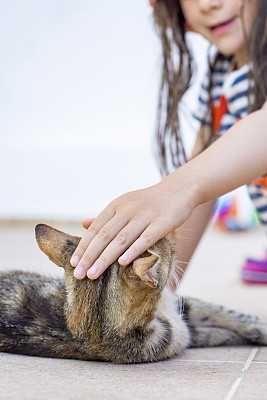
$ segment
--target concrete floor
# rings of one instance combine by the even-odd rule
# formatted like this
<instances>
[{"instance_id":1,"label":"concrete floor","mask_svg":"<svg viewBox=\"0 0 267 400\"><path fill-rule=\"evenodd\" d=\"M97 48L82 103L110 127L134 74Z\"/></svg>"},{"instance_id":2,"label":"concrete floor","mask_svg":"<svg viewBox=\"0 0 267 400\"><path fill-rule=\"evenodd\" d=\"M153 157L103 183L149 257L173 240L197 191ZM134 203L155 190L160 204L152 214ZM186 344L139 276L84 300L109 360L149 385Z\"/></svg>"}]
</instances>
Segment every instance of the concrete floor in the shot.
<instances>
[{"instance_id":1,"label":"concrete floor","mask_svg":"<svg viewBox=\"0 0 267 400\"><path fill-rule=\"evenodd\" d=\"M101 399L121 400L138 399L220 400L267 400L266 384L267 376L267 348L249 347L198 349L187 349L181 357L158 363L135 365L113 365L101 362L88 362L39 358L0 353L0 399L39 400L56 399L60 400ZM265 253L267 245L263 230L258 228L250 232L238 233L224 233L211 226L207 231L181 284L181 293L211 301L267 318L267 286L248 286L241 283L239 277L240 267L245 257L250 256L261 258ZM40 251L35 242L34 233L34 222L13 223L1 222L0 226L1 256L0 266L2 270L15 268L57 274L61 272ZM53 223L54 227L76 235L82 234L82 228L77 224Z\"/></svg>"}]
</instances>

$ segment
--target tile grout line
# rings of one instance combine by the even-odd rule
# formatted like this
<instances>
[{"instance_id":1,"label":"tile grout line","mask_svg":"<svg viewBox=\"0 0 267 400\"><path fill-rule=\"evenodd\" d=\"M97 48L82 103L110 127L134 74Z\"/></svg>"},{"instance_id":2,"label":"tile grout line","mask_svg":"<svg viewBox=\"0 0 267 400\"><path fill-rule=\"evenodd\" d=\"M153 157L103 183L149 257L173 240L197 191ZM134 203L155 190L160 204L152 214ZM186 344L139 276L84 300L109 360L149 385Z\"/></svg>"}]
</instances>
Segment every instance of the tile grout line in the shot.
<instances>
[{"instance_id":1,"label":"tile grout line","mask_svg":"<svg viewBox=\"0 0 267 400\"><path fill-rule=\"evenodd\" d=\"M237 361L229 360L215 360L199 359L180 359L178 360L174 360L179 363L188 362L205 363L231 363L242 364L245 362L243 361L235 360Z\"/></svg>"},{"instance_id":2,"label":"tile grout line","mask_svg":"<svg viewBox=\"0 0 267 400\"><path fill-rule=\"evenodd\" d=\"M253 361L253 364L265 364L266 366L267 362L267 361Z\"/></svg>"},{"instance_id":3,"label":"tile grout line","mask_svg":"<svg viewBox=\"0 0 267 400\"><path fill-rule=\"evenodd\" d=\"M252 349L243 367L240 371L238 376L230 389L226 395L223 399L224 400L232 400L246 373L254 359L258 352L260 348L258 347L256 347Z\"/></svg>"}]
</instances>

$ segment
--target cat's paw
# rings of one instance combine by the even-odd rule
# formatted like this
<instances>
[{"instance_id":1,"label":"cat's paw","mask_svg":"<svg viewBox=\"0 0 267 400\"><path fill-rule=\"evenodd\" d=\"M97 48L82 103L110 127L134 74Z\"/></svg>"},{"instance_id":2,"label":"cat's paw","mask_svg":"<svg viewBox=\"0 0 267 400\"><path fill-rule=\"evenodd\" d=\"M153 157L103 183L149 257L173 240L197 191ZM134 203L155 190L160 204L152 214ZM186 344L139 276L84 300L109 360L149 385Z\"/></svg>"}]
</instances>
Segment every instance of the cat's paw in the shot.
<instances>
[{"instance_id":1,"label":"cat's paw","mask_svg":"<svg viewBox=\"0 0 267 400\"><path fill-rule=\"evenodd\" d=\"M267 321L259 321L254 325L252 325L248 326L244 333L250 342L254 344L267 346Z\"/></svg>"}]
</instances>

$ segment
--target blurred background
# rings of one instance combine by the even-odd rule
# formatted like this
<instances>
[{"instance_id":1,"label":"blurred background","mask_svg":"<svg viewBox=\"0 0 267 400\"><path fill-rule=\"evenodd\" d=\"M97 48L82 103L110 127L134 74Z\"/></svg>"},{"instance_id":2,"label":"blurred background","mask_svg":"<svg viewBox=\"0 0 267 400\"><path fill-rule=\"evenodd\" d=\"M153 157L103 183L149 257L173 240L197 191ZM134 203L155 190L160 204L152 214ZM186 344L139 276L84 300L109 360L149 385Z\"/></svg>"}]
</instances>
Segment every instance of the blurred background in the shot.
<instances>
[{"instance_id":1,"label":"blurred background","mask_svg":"<svg viewBox=\"0 0 267 400\"><path fill-rule=\"evenodd\" d=\"M0 219L34 219L80 220L86 216L96 216L111 200L124 192L152 185L160 179L152 149L152 144L155 125L161 60L159 42L153 26L152 10L147 1L127 2L123 0L94 2L90 0L23 0L0 1L0 32L2 39L0 43L0 132L1 136L0 157ZM197 55L202 60L200 73L204 72L206 45L196 36L192 41L197 50ZM194 138L189 112L184 118L189 149ZM197 96L193 88L189 98L189 103L195 102Z\"/></svg>"}]
</instances>

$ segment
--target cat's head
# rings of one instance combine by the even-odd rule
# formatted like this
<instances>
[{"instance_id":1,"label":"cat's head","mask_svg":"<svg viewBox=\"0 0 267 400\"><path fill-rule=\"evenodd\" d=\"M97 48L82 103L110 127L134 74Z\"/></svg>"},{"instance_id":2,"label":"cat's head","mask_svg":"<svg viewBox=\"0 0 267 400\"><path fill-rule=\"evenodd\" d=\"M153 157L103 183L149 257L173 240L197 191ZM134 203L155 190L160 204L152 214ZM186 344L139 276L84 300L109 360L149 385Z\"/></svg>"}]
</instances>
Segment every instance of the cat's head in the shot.
<instances>
[{"instance_id":1,"label":"cat's head","mask_svg":"<svg viewBox=\"0 0 267 400\"><path fill-rule=\"evenodd\" d=\"M40 223L36 228L36 239L41 250L56 264L64 268L67 294L67 300L66 311L68 323L74 332L85 332L89 326L95 323L99 325L100 321L122 326L125 324L136 325L142 321L142 325L153 318L153 312L159 299L161 291L166 285L173 263L174 253L170 242L164 238L157 242L128 266L121 266L116 260L97 280L84 279L79 281L73 276L74 269L70 263L70 259L81 238L72 236Z\"/></svg>"}]
</instances>

